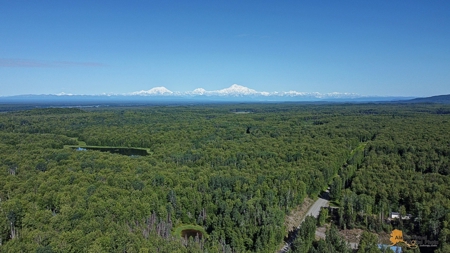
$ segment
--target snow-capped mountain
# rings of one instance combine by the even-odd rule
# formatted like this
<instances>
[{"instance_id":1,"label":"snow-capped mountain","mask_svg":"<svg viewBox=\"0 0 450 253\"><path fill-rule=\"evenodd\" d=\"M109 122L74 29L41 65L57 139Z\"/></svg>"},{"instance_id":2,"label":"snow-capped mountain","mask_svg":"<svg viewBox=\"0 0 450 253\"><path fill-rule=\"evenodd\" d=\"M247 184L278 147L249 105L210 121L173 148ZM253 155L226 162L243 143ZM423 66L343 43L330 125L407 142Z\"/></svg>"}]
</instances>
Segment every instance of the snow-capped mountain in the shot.
<instances>
[{"instance_id":1,"label":"snow-capped mountain","mask_svg":"<svg viewBox=\"0 0 450 253\"><path fill-rule=\"evenodd\" d=\"M235 96L252 95L256 95L261 93L256 91L257 90L250 89L250 88L235 84L234 84L228 88L222 89L223 90L212 91L211 93L215 95L228 96Z\"/></svg>"},{"instance_id":2,"label":"snow-capped mountain","mask_svg":"<svg viewBox=\"0 0 450 253\"><path fill-rule=\"evenodd\" d=\"M198 95L204 95L208 92L204 89L202 88L198 88L194 90L190 93L187 94Z\"/></svg>"},{"instance_id":3,"label":"snow-capped mountain","mask_svg":"<svg viewBox=\"0 0 450 253\"><path fill-rule=\"evenodd\" d=\"M143 90L137 92L133 92L129 95L139 95L146 96L163 95L171 95L174 93L168 89L164 87L155 87L147 91Z\"/></svg>"},{"instance_id":4,"label":"snow-capped mountain","mask_svg":"<svg viewBox=\"0 0 450 253\"><path fill-rule=\"evenodd\" d=\"M164 87L156 87L151 89L147 91L141 90L143 91L134 92L124 95L151 96L174 96L189 97L193 96L198 97L198 96L215 97L253 97L251 98L259 97L267 99L272 98L278 99L283 97L288 98L303 98L330 99L337 98L335 99L346 98L358 98L363 96L353 93L342 93L336 92L323 94L316 92L309 93L307 92L290 91L286 92L275 92L257 91L253 89L243 86L236 84L234 84L229 87L224 89L208 91L202 88L197 88L192 91L182 92L173 92L168 89Z\"/></svg>"},{"instance_id":5,"label":"snow-capped mountain","mask_svg":"<svg viewBox=\"0 0 450 253\"><path fill-rule=\"evenodd\" d=\"M182 92L178 91L172 91L162 86L152 88L148 90L144 90L123 94L118 94L106 93L95 95L77 95L65 93L41 95L22 95L6 98L6 100L14 101L24 99L36 101L62 101L66 102L70 100L77 101L122 101L137 102L142 101L165 102L176 101L216 101L220 102L229 101L256 101L261 102L294 101L342 101L354 102L375 101L390 101L403 100L413 98L403 97L393 97L365 96L354 93L346 93L334 92L330 93L308 92L299 92L294 90L286 91L277 91L271 92L263 91L259 91L233 83L230 87L218 90L207 90L203 88L198 88L191 91Z\"/></svg>"},{"instance_id":6,"label":"snow-capped mountain","mask_svg":"<svg viewBox=\"0 0 450 253\"><path fill-rule=\"evenodd\" d=\"M110 103L172 103L219 102L289 102L354 102L358 103L363 102L387 102L400 101L415 98L413 97L393 97L371 96L365 96L354 93L345 93L335 92L329 93L288 91L276 91L272 92L262 91L258 91L238 84L234 84L229 87L224 89L209 91L203 88L198 88L191 91L183 92L170 90L165 87L155 87L148 90L144 90L123 94L106 93L95 95L79 95L64 93L55 94L27 95L21 95L5 97L0 97L0 102L17 103L22 102L43 104L48 103L75 104Z\"/></svg>"},{"instance_id":7,"label":"snow-capped mountain","mask_svg":"<svg viewBox=\"0 0 450 253\"><path fill-rule=\"evenodd\" d=\"M261 93L254 90L240 85L234 84L233 85L227 88L219 90L208 91L202 88L198 88L191 91L186 92L182 93L182 92L177 93L177 95L188 96L232 96L236 97L252 95L258 95Z\"/></svg>"}]
</instances>

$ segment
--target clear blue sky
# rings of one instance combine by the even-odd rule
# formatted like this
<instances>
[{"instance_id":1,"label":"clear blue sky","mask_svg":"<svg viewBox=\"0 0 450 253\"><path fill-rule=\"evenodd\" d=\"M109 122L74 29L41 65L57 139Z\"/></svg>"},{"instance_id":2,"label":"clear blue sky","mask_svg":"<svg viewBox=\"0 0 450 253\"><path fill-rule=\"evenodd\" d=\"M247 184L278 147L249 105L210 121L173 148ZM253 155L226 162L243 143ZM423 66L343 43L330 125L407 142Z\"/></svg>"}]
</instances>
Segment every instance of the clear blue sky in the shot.
<instances>
[{"instance_id":1,"label":"clear blue sky","mask_svg":"<svg viewBox=\"0 0 450 253\"><path fill-rule=\"evenodd\" d=\"M260 91L351 92L364 95L427 96L450 93L450 1L271 1L92 1L40 1L0 0L0 96L23 94L55 94L63 92L77 94L125 93L163 86L173 91L187 91L199 88L214 90L225 88L235 83Z\"/></svg>"}]
</instances>

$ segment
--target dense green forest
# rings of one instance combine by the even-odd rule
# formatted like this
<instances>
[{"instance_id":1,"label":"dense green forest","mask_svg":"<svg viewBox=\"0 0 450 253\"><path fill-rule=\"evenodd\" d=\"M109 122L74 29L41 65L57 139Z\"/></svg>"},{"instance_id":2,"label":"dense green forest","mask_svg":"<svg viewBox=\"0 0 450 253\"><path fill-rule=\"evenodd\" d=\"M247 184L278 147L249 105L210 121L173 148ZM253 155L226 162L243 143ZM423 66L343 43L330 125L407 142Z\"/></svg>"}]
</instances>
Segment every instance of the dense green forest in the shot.
<instances>
[{"instance_id":1,"label":"dense green forest","mask_svg":"<svg viewBox=\"0 0 450 253\"><path fill-rule=\"evenodd\" d=\"M237 104L231 105L165 106L109 108L51 108L0 113L0 252L276 252L287 234L284 224L285 216L308 196L314 198L329 186L332 199L339 207L335 224L340 228L363 228L368 231L377 232L399 228L411 234L424 235L439 241L439 252L450 252L450 179L450 107L441 105L338 104L330 105L284 104ZM315 242L311 233L314 222L307 221L302 236L294 243L293 252L348 252L333 226L328 233L330 240ZM93 150L75 150L65 145L128 147L149 149L147 156L130 156ZM205 233L202 237L190 237L185 241L174 231L184 225L201 227ZM412 215L412 220L385 222L391 210Z\"/></svg>"}]
</instances>

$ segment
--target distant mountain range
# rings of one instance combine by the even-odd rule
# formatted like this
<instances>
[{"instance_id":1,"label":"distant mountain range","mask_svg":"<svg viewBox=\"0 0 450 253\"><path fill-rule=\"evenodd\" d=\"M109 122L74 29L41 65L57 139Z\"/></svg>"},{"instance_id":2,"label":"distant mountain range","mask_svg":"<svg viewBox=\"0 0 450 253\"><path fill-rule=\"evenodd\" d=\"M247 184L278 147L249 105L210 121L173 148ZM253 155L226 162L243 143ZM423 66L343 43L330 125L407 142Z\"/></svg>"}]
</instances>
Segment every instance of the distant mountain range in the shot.
<instances>
[{"instance_id":1,"label":"distant mountain range","mask_svg":"<svg viewBox=\"0 0 450 253\"><path fill-rule=\"evenodd\" d=\"M290 91L284 92L271 92L259 91L240 85L235 84L225 89L209 91L202 88L198 88L192 91L182 92L172 91L164 87L155 87L149 90L144 90L122 94L79 95L62 93L58 94L32 95L24 95L0 97L0 102L20 103L53 102L59 102L74 103L83 101L86 102L109 102L113 101L124 102L144 102L179 101L194 102L198 101L211 102L231 102L235 101L250 102L280 102L284 101L325 102L371 102L376 101L380 102L404 100L412 99L412 97L394 97L372 96L365 96L354 93L341 93L337 92L327 93Z\"/></svg>"},{"instance_id":2,"label":"distant mountain range","mask_svg":"<svg viewBox=\"0 0 450 253\"><path fill-rule=\"evenodd\" d=\"M257 91L244 86L234 84L227 88L219 90L208 91L202 88L198 88L192 91L184 92L173 92L164 87L156 87L146 91L144 90L123 95L134 96L169 96L192 97L197 97L201 96L208 97L237 97L268 98L291 97L316 99L337 98L359 98L364 96L353 93L340 93L336 92L323 94L316 92L312 93L292 91L284 92L273 92Z\"/></svg>"},{"instance_id":3,"label":"distant mountain range","mask_svg":"<svg viewBox=\"0 0 450 253\"><path fill-rule=\"evenodd\" d=\"M450 95L445 95L423 98L388 96L365 96L354 93L343 93L335 92L331 93L305 92L292 91L284 92L271 92L257 91L241 85L234 84L227 88L219 90L208 91L202 88L198 88L192 91L184 92L172 91L164 87L155 87L149 90L144 90L123 94L78 95L68 94L63 93L57 94L8 96L0 97L0 103L29 104L35 103L42 104L52 103L72 105L77 104L100 104L119 103L134 104L160 104L189 103L240 102L343 102L356 103L379 102L404 103L450 103Z\"/></svg>"},{"instance_id":4,"label":"distant mountain range","mask_svg":"<svg viewBox=\"0 0 450 253\"><path fill-rule=\"evenodd\" d=\"M429 97L417 98L409 100L408 102L413 103L436 103L449 104L450 102L450 94L448 95L441 95Z\"/></svg>"}]
</instances>

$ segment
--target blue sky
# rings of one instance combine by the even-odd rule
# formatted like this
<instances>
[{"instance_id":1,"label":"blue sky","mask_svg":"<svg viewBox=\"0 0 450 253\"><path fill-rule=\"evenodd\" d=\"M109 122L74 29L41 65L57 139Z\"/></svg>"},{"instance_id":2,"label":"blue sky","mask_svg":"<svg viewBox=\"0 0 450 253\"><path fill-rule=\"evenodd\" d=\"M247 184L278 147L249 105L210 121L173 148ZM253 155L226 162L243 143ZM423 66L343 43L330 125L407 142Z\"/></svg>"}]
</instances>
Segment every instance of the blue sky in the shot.
<instances>
[{"instance_id":1,"label":"blue sky","mask_svg":"<svg viewBox=\"0 0 450 253\"><path fill-rule=\"evenodd\" d=\"M450 93L450 1L201 1L39 1L0 1L0 96L24 94L55 94L63 92L77 94L125 93L163 86L173 91L187 91L199 88L210 90L222 89L236 83L259 91L340 92L350 92L364 95L427 96Z\"/></svg>"}]
</instances>

